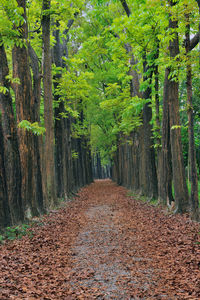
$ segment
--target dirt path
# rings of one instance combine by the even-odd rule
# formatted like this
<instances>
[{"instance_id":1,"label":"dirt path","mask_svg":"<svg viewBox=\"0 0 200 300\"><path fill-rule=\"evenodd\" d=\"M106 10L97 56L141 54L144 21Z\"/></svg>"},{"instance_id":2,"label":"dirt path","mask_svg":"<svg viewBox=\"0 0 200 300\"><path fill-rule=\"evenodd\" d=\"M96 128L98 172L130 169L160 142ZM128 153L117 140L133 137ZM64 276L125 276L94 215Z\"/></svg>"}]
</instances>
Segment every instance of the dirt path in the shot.
<instances>
[{"instance_id":1,"label":"dirt path","mask_svg":"<svg viewBox=\"0 0 200 300\"><path fill-rule=\"evenodd\" d=\"M78 198L71 202L64 208L45 217L41 224L33 228L34 234L33 238L25 237L20 241L16 241L0 247L0 299L118 299L200 299L200 247L197 243L199 226L183 216L167 216L159 209L135 200L127 196L127 190L117 186L109 180L100 180L81 190Z\"/></svg>"}]
</instances>

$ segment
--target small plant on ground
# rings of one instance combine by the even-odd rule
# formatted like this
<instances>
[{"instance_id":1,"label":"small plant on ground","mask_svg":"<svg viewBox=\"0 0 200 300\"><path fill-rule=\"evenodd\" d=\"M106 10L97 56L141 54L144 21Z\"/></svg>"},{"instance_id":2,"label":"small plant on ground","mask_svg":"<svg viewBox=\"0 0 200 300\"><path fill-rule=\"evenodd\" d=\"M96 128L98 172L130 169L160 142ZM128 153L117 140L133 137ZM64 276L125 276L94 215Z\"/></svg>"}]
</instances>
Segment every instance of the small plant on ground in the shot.
<instances>
[{"instance_id":1,"label":"small plant on ground","mask_svg":"<svg viewBox=\"0 0 200 300\"><path fill-rule=\"evenodd\" d=\"M131 191L128 191L127 195L128 197L132 197L137 200L138 200L154 205L154 206L157 205L157 199L153 198L150 198L149 200L149 198L139 194L140 193L135 193Z\"/></svg>"},{"instance_id":2,"label":"small plant on ground","mask_svg":"<svg viewBox=\"0 0 200 300\"><path fill-rule=\"evenodd\" d=\"M6 227L5 229L0 236L0 243L2 243L6 240L11 240L20 239L24 236L27 235L31 238L33 235L34 234L30 231L27 230L31 227L31 226L27 224L23 224L13 227Z\"/></svg>"}]
</instances>

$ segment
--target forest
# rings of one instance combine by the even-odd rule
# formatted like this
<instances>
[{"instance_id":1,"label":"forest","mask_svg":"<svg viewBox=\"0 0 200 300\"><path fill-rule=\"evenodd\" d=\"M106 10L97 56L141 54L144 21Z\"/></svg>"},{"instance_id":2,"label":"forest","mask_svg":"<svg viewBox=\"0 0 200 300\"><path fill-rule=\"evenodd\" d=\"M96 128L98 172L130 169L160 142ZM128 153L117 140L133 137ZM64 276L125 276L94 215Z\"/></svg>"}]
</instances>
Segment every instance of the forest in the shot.
<instances>
[{"instance_id":1,"label":"forest","mask_svg":"<svg viewBox=\"0 0 200 300\"><path fill-rule=\"evenodd\" d=\"M77 193L80 188L92 182L94 178L110 177L117 183L144 197L149 201L155 200L160 205L166 206L175 213L187 213L195 220L199 220L199 204L198 185L200 173L200 57L199 53L200 29L200 0L194 0L77 0L71 1L59 0L1 0L0 7L0 194L0 228L20 223L43 214Z\"/></svg>"}]
</instances>

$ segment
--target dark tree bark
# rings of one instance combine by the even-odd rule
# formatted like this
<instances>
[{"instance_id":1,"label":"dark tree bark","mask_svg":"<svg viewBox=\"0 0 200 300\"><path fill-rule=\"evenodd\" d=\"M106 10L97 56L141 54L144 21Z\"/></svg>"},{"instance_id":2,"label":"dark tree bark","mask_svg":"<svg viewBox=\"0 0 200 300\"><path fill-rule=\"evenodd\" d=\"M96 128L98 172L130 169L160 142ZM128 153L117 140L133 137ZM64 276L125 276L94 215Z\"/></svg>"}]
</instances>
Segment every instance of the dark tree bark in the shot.
<instances>
[{"instance_id":1,"label":"dark tree bark","mask_svg":"<svg viewBox=\"0 0 200 300\"><path fill-rule=\"evenodd\" d=\"M37 174L34 173L35 169L34 167L36 163L35 156L34 141L34 137L32 133L26 130L22 129L18 129L18 135L20 155L21 168L22 178L22 195L23 205L25 212L25 216L28 218L34 215L40 215L40 207L36 192L37 188ZM14 45L13 52L13 73L14 77L19 78L21 84L15 84L14 86L16 103L16 108L17 124L23 120L27 120L32 122L33 113L34 109L34 100L32 88L32 84L29 61L28 50L28 43L26 48L26 45L18 46ZM22 7L24 11L23 16L25 22L19 26L20 37L25 43L27 40L27 30L28 32L26 17L26 0L17 0L19 7Z\"/></svg>"},{"instance_id":2,"label":"dark tree bark","mask_svg":"<svg viewBox=\"0 0 200 300\"><path fill-rule=\"evenodd\" d=\"M156 63L154 63L153 67L155 78L155 85L154 83L155 91L155 98L156 116L156 120L157 134L160 135L160 112L159 89L159 73L158 64ZM155 60L159 58L159 40L156 38L155 44L156 42L155 56ZM158 158L159 160L160 149L161 141L159 137L157 139L158 149L157 154L158 152Z\"/></svg>"},{"instance_id":3,"label":"dark tree bark","mask_svg":"<svg viewBox=\"0 0 200 300\"><path fill-rule=\"evenodd\" d=\"M183 158L181 139L180 123L179 108L179 88L178 77L170 78L168 83L169 95L169 104L170 126L171 152L172 152L172 163L173 177L175 196L176 212L182 213L188 211L188 192L186 182ZM173 40L170 41L169 46L170 57L173 59L179 54L179 43L177 30L178 28L178 21L174 19L170 15L169 22L169 29L175 31ZM170 5L172 6L176 5L177 1L170 1ZM170 69L170 76L172 73L172 66Z\"/></svg>"},{"instance_id":4,"label":"dark tree bark","mask_svg":"<svg viewBox=\"0 0 200 300\"><path fill-rule=\"evenodd\" d=\"M140 155L139 162L140 162L139 175L139 180L141 193L150 198L157 198L157 178L155 160L155 154L154 149L152 146L152 127L150 123L152 116L152 110L150 106L150 102L145 104L142 115L143 121L143 126L139 130ZM131 95L132 97L136 95L143 98L147 99L151 99L151 89L149 86L146 90L142 95L140 95L139 88L139 80L137 72L133 68L128 72L132 75L132 79L130 87ZM131 15L131 11L126 1L127 0L121 0L121 3L128 17ZM144 61L144 68L143 72L146 73L149 69L145 54ZM132 53L130 64L133 65L135 64L135 59ZM125 45L128 53L132 52L130 45ZM144 81L148 79L152 80L152 71L149 79L145 74ZM138 153L136 150L134 154ZM123 178L120 180L123 181Z\"/></svg>"},{"instance_id":5,"label":"dark tree bark","mask_svg":"<svg viewBox=\"0 0 200 300\"><path fill-rule=\"evenodd\" d=\"M191 195L190 195L192 211L192 217L196 220L200 219L199 218L199 213L198 208L199 210L198 188L198 179L197 175L196 158L195 144L194 137L194 115L193 111L192 90L192 68L190 60L190 24L189 15L186 15L185 18L187 23L186 28L185 41L186 55L188 59L186 68L187 74L186 82L187 88L187 102L188 126L189 148L188 154L189 156L189 166L190 170L189 170L191 181Z\"/></svg>"},{"instance_id":6,"label":"dark tree bark","mask_svg":"<svg viewBox=\"0 0 200 300\"><path fill-rule=\"evenodd\" d=\"M120 0L123 7L128 17L132 14L131 13L130 8L129 8L127 3L126 0Z\"/></svg>"},{"instance_id":7,"label":"dark tree bark","mask_svg":"<svg viewBox=\"0 0 200 300\"><path fill-rule=\"evenodd\" d=\"M92 175L91 173L90 175L91 171L89 171L90 177L89 176L89 180L90 182L93 178L96 179L102 179L109 178L111 177L110 170L110 164L106 165L107 166L102 166L101 161L100 153L98 152L96 152L96 153L92 155ZM101 166L101 170L99 174L98 172L98 167L99 163Z\"/></svg>"},{"instance_id":8,"label":"dark tree bark","mask_svg":"<svg viewBox=\"0 0 200 300\"><path fill-rule=\"evenodd\" d=\"M78 144L79 160L78 158L79 162L79 172L81 179L81 186L84 186L87 182L87 175L85 171L85 164L84 166L85 158L85 153L87 149L84 148L84 144L81 142L85 142L83 141L84 137L79 139L78 140Z\"/></svg>"},{"instance_id":9,"label":"dark tree bark","mask_svg":"<svg viewBox=\"0 0 200 300\"><path fill-rule=\"evenodd\" d=\"M46 188L45 176L43 176L44 172L44 168L42 164L42 151L43 141L41 136L34 135L33 137L34 149L34 173L36 176L36 196L40 212L44 212L44 201L47 197L45 188ZM40 113L41 91L41 75L38 57L37 56L34 50L29 43L28 47L28 51L30 59L30 63L33 74L33 104L31 112L32 114L31 118L33 122L37 122L40 123Z\"/></svg>"},{"instance_id":10,"label":"dark tree bark","mask_svg":"<svg viewBox=\"0 0 200 300\"><path fill-rule=\"evenodd\" d=\"M58 198L66 198L68 193L67 174L67 159L68 159L66 155L67 151L66 149L67 145L67 123L66 119L62 117L62 113L65 113L64 102L60 98L59 94L54 94L54 100L59 103L54 112L55 118L55 163L57 194ZM60 41L60 31L55 29L54 35L56 42L53 48L53 61L57 67L63 67L62 59L63 55L64 57L63 48ZM58 86L58 82L61 77L61 74L56 74L54 77L54 90L56 90ZM57 22L57 26L59 25Z\"/></svg>"},{"instance_id":11,"label":"dark tree bark","mask_svg":"<svg viewBox=\"0 0 200 300\"><path fill-rule=\"evenodd\" d=\"M173 200L172 191L172 174L171 155L170 134L170 130L169 107L168 103L169 93L169 76L170 70L167 68L165 71L164 89L163 94L163 108L162 131L162 146L159 159L158 162L158 198L161 203L165 205L168 204L172 205L171 204Z\"/></svg>"},{"instance_id":12,"label":"dark tree bark","mask_svg":"<svg viewBox=\"0 0 200 300\"><path fill-rule=\"evenodd\" d=\"M120 178L119 172L120 174L119 167L119 135L117 135L117 139L116 143L117 145L116 149L117 148L113 158L112 176L112 179L118 184L120 183L120 179L119 176Z\"/></svg>"},{"instance_id":13,"label":"dark tree bark","mask_svg":"<svg viewBox=\"0 0 200 300\"><path fill-rule=\"evenodd\" d=\"M2 184L5 180L6 190L6 199L5 199L8 203L10 215L10 220L11 224L15 224L23 220L23 211L21 197L21 171L19 151L17 137L16 123L14 118L14 114L12 104L12 99L10 93L10 84L6 78L9 72L5 50L3 44L0 47L0 59L1 63L0 68L0 84L7 89L7 93L0 93L0 110L2 126L2 144L1 142L3 152L1 153L2 157L2 163L5 169L5 178L2 179Z\"/></svg>"},{"instance_id":14,"label":"dark tree bark","mask_svg":"<svg viewBox=\"0 0 200 300\"><path fill-rule=\"evenodd\" d=\"M133 135L133 139L132 154L132 172L131 183L131 187L134 191L139 192L140 188L140 175L139 177L140 171L140 154L139 137L139 133L140 132L136 131L131 135Z\"/></svg>"},{"instance_id":15,"label":"dark tree bark","mask_svg":"<svg viewBox=\"0 0 200 300\"><path fill-rule=\"evenodd\" d=\"M144 195L150 198L157 198L157 178L155 160L155 153L153 145L152 132L152 126L150 122L152 118L152 109L150 106L151 102L150 102L152 90L151 89L151 84L150 83L148 87L144 92L143 98L150 101L144 105L142 116L143 124L141 129L140 138L141 149L140 170L140 178L141 190ZM144 75L143 81L150 80L151 83L153 73L149 69L148 64L146 60L146 56L144 56L143 67L143 73L146 74L147 72L151 74L147 76Z\"/></svg>"},{"instance_id":16,"label":"dark tree bark","mask_svg":"<svg viewBox=\"0 0 200 300\"><path fill-rule=\"evenodd\" d=\"M6 182L6 177L4 163L4 155L3 138L1 122L1 117L0 119L0 146L1 144L0 151L0 229L5 227L11 224L11 220L9 207Z\"/></svg>"},{"instance_id":17,"label":"dark tree bark","mask_svg":"<svg viewBox=\"0 0 200 300\"><path fill-rule=\"evenodd\" d=\"M66 113L63 100L60 101L60 95L54 93L54 99L59 102L59 106L55 108L54 116L55 114L55 165L57 188L57 196L60 198L66 198L68 194L72 191L74 185L73 180L73 176L71 152L71 136L70 138L71 130L71 118L69 115L68 118L62 117L62 113ZM61 43L60 37L60 33L59 29L54 31L54 35L56 42L53 49L53 61L57 67L67 67L63 61L62 57L68 57L68 51L67 47L68 39L68 33L70 29L74 22L74 18L68 21L67 29L64 32L65 37L63 38ZM58 86L58 82L61 77L61 73L54 76L54 90L56 90ZM56 22L57 28L59 28L59 22ZM73 16L76 17L77 13Z\"/></svg>"},{"instance_id":18,"label":"dark tree bark","mask_svg":"<svg viewBox=\"0 0 200 300\"><path fill-rule=\"evenodd\" d=\"M55 173L54 148L54 132L53 109L52 84L52 77L51 66L52 58L51 60L50 37L50 15L49 11L50 7L50 0L43 0L43 5L42 28L43 50L43 76L44 98L44 120L46 132L45 134L44 157L45 162L46 178L48 198L48 203L46 203L46 207L51 207L55 205L56 199Z\"/></svg>"},{"instance_id":19,"label":"dark tree bark","mask_svg":"<svg viewBox=\"0 0 200 300\"><path fill-rule=\"evenodd\" d=\"M60 114L61 112L65 112L64 106L64 102L60 102L59 107L55 108L55 117L56 115L55 124L55 160L56 172L57 192L57 196L60 198L66 198L69 191L69 185L67 175L68 164L67 159L68 161L68 156L67 154L69 150L70 149L66 149L68 144L67 137L67 122ZM57 99L58 95L53 99Z\"/></svg>"}]
</instances>

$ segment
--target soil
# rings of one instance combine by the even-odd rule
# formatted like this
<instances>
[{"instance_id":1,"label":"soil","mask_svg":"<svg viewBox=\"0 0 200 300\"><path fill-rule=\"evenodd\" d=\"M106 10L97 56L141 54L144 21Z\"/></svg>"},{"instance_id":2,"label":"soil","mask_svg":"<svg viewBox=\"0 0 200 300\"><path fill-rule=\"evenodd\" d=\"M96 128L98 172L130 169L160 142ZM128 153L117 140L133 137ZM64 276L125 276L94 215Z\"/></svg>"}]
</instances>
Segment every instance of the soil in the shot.
<instances>
[{"instance_id":1,"label":"soil","mask_svg":"<svg viewBox=\"0 0 200 300\"><path fill-rule=\"evenodd\" d=\"M200 263L199 224L193 222L185 215L170 215L160 208L137 200L130 196L125 188L118 186L110 180L99 180L80 190L78 197L57 211L53 211L48 215L43 217L40 223L30 229L33 233L33 238L27 235L22 239L7 243L0 247L0 300L15 299L133 299L200 299Z\"/></svg>"}]
</instances>

